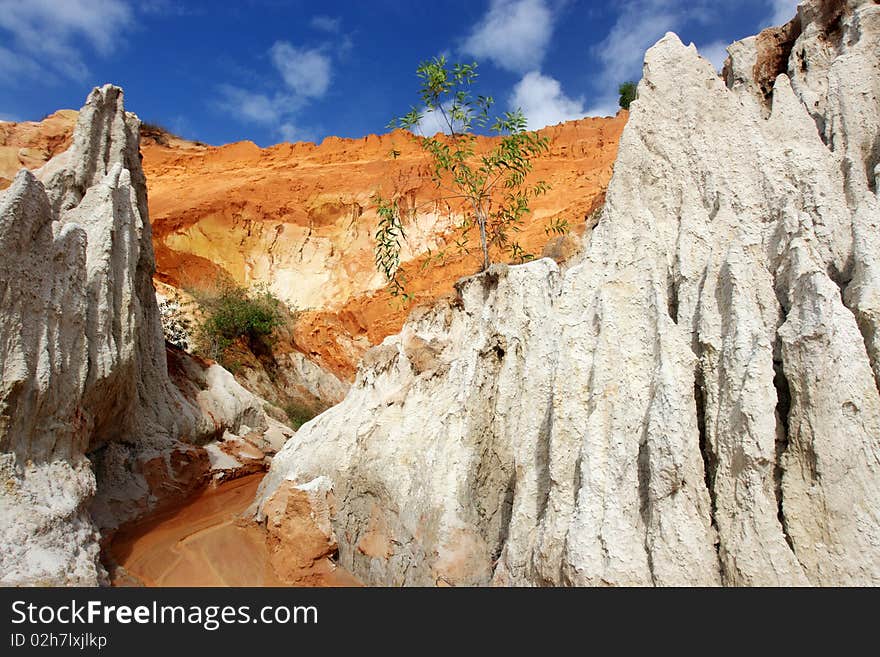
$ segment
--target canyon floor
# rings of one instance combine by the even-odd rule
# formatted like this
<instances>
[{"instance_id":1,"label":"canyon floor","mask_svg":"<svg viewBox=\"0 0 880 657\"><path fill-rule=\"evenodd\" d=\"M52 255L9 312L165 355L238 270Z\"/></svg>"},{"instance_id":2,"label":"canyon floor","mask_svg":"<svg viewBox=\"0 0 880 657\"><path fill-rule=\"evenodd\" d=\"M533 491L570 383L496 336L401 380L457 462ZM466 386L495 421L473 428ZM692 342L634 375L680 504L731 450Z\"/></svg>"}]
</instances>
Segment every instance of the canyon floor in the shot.
<instances>
[{"instance_id":1,"label":"canyon floor","mask_svg":"<svg viewBox=\"0 0 880 657\"><path fill-rule=\"evenodd\" d=\"M229 586L289 586L293 582L280 579L272 568L266 546L265 530L241 518L248 506L252 503L264 474L259 473L207 487L195 495L117 531L104 552L114 586L191 586L206 587ZM293 583L302 586L352 586L358 584L357 580L340 568L333 568L321 560L322 554L315 554L316 566L303 571Z\"/></svg>"}]
</instances>

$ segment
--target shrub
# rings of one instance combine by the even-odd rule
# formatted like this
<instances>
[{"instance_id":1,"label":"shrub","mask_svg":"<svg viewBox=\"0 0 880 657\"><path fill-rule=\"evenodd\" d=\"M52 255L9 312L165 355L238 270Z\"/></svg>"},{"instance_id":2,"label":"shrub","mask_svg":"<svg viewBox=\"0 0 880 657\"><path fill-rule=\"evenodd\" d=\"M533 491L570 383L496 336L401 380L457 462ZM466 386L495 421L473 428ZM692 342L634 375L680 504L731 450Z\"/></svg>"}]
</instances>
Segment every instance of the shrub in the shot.
<instances>
[{"instance_id":1,"label":"shrub","mask_svg":"<svg viewBox=\"0 0 880 657\"><path fill-rule=\"evenodd\" d=\"M620 97L619 100L619 104L622 109L629 110L631 104L637 97L637 84L631 80L620 85L619 90Z\"/></svg>"},{"instance_id":2,"label":"shrub","mask_svg":"<svg viewBox=\"0 0 880 657\"><path fill-rule=\"evenodd\" d=\"M264 284L250 289L228 281L221 281L213 290L192 292L201 316L197 329L198 349L218 361L223 361L224 352L239 340L244 340L253 352L265 348L272 349L275 331L285 323L285 309L283 304Z\"/></svg>"},{"instance_id":3,"label":"shrub","mask_svg":"<svg viewBox=\"0 0 880 657\"><path fill-rule=\"evenodd\" d=\"M288 419L292 429L297 430L307 422L317 416L317 413L311 408L302 404L294 402L290 402L284 406L284 411Z\"/></svg>"},{"instance_id":4,"label":"shrub","mask_svg":"<svg viewBox=\"0 0 880 657\"><path fill-rule=\"evenodd\" d=\"M168 137L176 137L165 127L157 123L142 121L140 128L140 134L141 138L150 138L158 144L166 147L170 142Z\"/></svg>"}]
</instances>

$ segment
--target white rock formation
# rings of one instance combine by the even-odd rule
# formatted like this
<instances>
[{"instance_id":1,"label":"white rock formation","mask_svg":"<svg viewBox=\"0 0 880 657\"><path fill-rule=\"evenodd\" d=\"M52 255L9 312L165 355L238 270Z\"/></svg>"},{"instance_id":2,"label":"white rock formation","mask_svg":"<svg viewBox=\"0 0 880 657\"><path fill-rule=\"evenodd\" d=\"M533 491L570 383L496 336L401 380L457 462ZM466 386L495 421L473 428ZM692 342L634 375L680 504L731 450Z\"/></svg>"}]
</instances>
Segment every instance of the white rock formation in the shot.
<instances>
[{"instance_id":1,"label":"white rock formation","mask_svg":"<svg viewBox=\"0 0 880 657\"><path fill-rule=\"evenodd\" d=\"M880 279L880 220L875 173L880 157L880 5L870 0L808 0L791 26L732 45L724 81L698 53L670 34L649 51L601 221L590 237L581 261L563 273L549 260L491 272L460 283L460 302L413 316L402 332L368 353L346 401L305 425L274 460L255 510L287 481L299 486L323 476L333 481L337 509L334 524L342 564L365 582L377 584L644 585L880 585Z\"/></svg>"},{"instance_id":2,"label":"white rock formation","mask_svg":"<svg viewBox=\"0 0 880 657\"><path fill-rule=\"evenodd\" d=\"M240 427L267 427L260 401L242 389L229 374L216 365L189 363L197 372L169 371L152 280L154 265L144 179L138 147L139 118L124 111L122 90L109 85L93 91L80 113L71 148L35 173L22 170L0 198L0 470L4 482L0 495L0 584L94 584L102 579L96 525L110 527L197 485L210 467L205 452L194 446Z\"/></svg>"}]
</instances>

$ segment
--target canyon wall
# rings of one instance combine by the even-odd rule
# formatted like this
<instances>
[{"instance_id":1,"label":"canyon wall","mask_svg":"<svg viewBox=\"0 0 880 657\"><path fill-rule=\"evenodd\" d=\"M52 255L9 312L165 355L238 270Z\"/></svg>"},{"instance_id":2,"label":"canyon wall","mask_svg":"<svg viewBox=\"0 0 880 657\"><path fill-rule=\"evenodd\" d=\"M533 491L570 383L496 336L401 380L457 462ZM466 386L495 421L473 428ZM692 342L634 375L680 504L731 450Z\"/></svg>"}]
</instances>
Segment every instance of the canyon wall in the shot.
<instances>
[{"instance_id":1,"label":"canyon wall","mask_svg":"<svg viewBox=\"0 0 880 657\"><path fill-rule=\"evenodd\" d=\"M278 448L291 433L265 416L261 401L243 389L219 366L166 350L153 284L154 264L145 181L139 154L139 118L124 111L122 90L109 85L93 91L78 115L69 148L36 171L21 170L0 197L0 397L0 469L4 483L0 496L0 584L94 584L106 577L98 560L99 533L199 486L212 471L242 465L216 458L199 445L216 439L264 441Z\"/></svg>"},{"instance_id":2,"label":"canyon wall","mask_svg":"<svg viewBox=\"0 0 880 657\"><path fill-rule=\"evenodd\" d=\"M264 283L301 312L290 346L342 379L350 380L364 351L399 330L413 305L429 303L450 292L455 281L478 270L479 258L452 253L444 263L423 269L424 260L448 243L452 218L425 202L436 196L428 159L404 132L354 139L327 138L321 143L280 144L263 150L248 141L220 147L205 147L168 136L145 139L144 165L148 181L159 280L179 289L212 284L221 273L242 284ZM518 238L526 250L539 257L548 243L557 237L545 231L553 220L563 219L582 236L586 219L604 198L626 113L612 119L582 119L543 130L552 141L551 151L536 160L534 179L548 181L550 193L538 199ZM420 205L414 221L406 226L408 238L402 255L416 302L406 305L394 302L374 265L375 193L402 195L404 202ZM490 149L496 140L480 137L478 149Z\"/></svg>"},{"instance_id":3,"label":"canyon wall","mask_svg":"<svg viewBox=\"0 0 880 657\"><path fill-rule=\"evenodd\" d=\"M808 0L791 24L732 45L723 79L697 52L670 33L647 53L643 77L621 143L604 209L580 260L564 270L548 259L516 267L499 266L459 283L457 297L414 313L400 332L366 354L346 400L304 426L276 457L253 508L259 519L293 489L332 485L335 500L332 530L342 565L366 583L390 585L880 585L880 317L878 167L880 160L880 4L867 0Z\"/></svg>"},{"instance_id":4,"label":"canyon wall","mask_svg":"<svg viewBox=\"0 0 880 657\"><path fill-rule=\"evenodd\" d=\"M400 330L411 309L450 294L455 281L478 270L479 258L451 251L443 262L425 263L449 242L452 218L426 202L437 194L430 177L430 161L404 132L354 139L327 138L321 143L280 144L263 150L249 141L214 147L177 137L147 123L141 128L143 164L147 180L159 292L167 297L216 284L218 276L227 276L243 285L265 284L299 311L294 328L277 339L272 362L264 362L243 350L233 355L238 380L279 406L289 403L320 410L340 401L365 351ZM585 118L541 130L551 141L550 151L536 158L534 179L548 182L549 192L535 201L518 237L525 250L535 256L550 255L561 261L569 256L595 221L595 210L602 205L627 112L610 119ZM420 205L416 220L408 226L403 257L414 301L405 305L391 297L373 263L374 234L377 226L374 193L400 194L407 202ZM23 166L36 168L68 144L77 113L63 109L40 122L0 123L0 189ZM572 233L562 236L548 231L552 222L566 221ZM497 140L480 137L478 148L490 149Z\"/></svg>"}]
</instances>

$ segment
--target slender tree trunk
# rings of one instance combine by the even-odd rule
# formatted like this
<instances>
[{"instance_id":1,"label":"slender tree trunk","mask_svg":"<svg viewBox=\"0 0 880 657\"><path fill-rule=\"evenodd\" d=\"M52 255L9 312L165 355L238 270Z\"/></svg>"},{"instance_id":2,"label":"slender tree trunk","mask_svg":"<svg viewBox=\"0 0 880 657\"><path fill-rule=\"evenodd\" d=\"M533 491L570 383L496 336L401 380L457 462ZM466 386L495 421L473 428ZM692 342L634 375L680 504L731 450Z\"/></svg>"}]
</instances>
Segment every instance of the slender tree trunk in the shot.
<instances>
[{"instance_id":1,"label":"slender tree trunk","mask_svg":"<svg viewBox=\"0 0 880 657\"><path fill-rule=\"evenodd\" d=\"M483 254L483 265L481 271L486 271L490 266L490 262L489 251L487 242L486 227L486 221L485 216L483 216L481 212L477 217L480 230L481 245Z\"/></svg>"}]
</instances>

